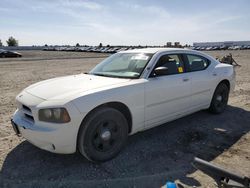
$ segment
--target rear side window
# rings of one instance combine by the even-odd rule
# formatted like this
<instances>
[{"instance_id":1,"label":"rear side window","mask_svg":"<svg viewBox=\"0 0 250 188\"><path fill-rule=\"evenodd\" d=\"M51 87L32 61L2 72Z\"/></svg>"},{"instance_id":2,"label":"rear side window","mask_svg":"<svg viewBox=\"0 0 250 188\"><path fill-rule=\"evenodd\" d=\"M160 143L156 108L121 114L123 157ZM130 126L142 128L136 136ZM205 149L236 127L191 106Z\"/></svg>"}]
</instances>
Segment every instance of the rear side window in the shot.
<instances>
[{"instance_id":1,"label":"rear side window","mask_svg":"<svg viewBox=\"0 0 250 188\"><path fill-rule=\"evenodd\" d=\"M160 67L167 67L168 69L168 73L167 75L177 74L185 72L184 71L184 64L180 57L178 56L180 55L163 55L158 61L155 67L155 68Z\"/></svg>"},{"instance_id":2,"label":"rear side window","mask_svg":"<svg viewBox=\"0 0 250 188\"><path fill-rule=\"evenodd\" d=\"M188 63L187 61L188 65L188 71L198 71L206 69L209 65L210 61L207 59L203 57L196 55L186 55L187 57Z\"/></svg>"}]
</instances>

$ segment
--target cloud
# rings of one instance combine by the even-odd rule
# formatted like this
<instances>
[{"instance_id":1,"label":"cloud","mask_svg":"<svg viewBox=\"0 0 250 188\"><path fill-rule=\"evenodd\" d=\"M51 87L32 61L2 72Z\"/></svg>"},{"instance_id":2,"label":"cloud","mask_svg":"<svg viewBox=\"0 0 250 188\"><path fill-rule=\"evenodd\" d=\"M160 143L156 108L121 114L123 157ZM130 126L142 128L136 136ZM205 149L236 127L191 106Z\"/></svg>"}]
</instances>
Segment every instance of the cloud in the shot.
<instances>
[{"instance_id":1,"label":"cloud","mask_svg":"<svg viewBox=\"0 0 250 188\"><path fill-rule=\"evenodd\" d=\"M65 7L72 8L76 7L81 8L83 8L91 10L99 10L103 9L103 5L100 4L96 2L91 1L77 0L62 0L58 1L59 4Z\"/></svg>"},{"instance_id":2,"label":"cloud","mask_svg":"<svg viewBox=\"0 0 250 188\"><path fill-rule=\"evenodd\" d=\"M125 2L120 2L120 1L117 3L119 7L123 7L121 8L126 10L125 11L129 12L130 15L131 13L136 16L134 17L146 16L147 18L150 17L155 19L164 18L169 18L170 16L169 12L165 9L159 6L153 5L145 5L133 3Z\"/></svg>"},{"instance_id":3,"label":"cloud","mask_svg":"<svg viewBox=\"0 0 250 188\"><path fill-rule=\"evenodd\" d=\"M141 2L139 1L134 2L128 1L112 1L106 2L100 1L78 0L42 0L44 1L32 0L21 1L15 0L3 0L0 3L0 11L4 10L6 14L2 14L0 34L7 35L16 31L20 40L20 44L23 41L36 41L38 37L40 41L52 41L55 43L66 43L74 44L81 41L87 44L97 44L101 42L110 44L145 45L143 44L154 45L164 44L168 41L179 41L185 43L192 43L193 41L230 40L249 37L247 33L250 28L248 23L249 15L243 12L236 12L232 15L230 10L223 10L221 8L208 9L205 11L194 11L188 9L181 11L176 7L171 9L167 6L162 5L158 2L151 3L146 1ZM29 34L34 37L27 40ZM223 9L228 9L227 5ZM193 8L197 10L198 6ZM7 15L8 11L12 13ZM27 37L22 39L22 36ZM242 27L237 26L242 25Z\"/></svg>"},{"instance_id":4,"label":"cloud","mask_svg":"<svg viewBox=\"0 0 250 188\"><path fill-rule=\"evenodd\" d=\"M6 6L9 5L9 8L3 8L2 6L0 10L11 10L16 11L25 10L29 10L41 12L57 12L60 10L68 9L71 10L80 10L97 11L101 10L105 7L101 4L93 1L83 0L44 0L40 1L32 0L21 1L13 0L9 0L9 2L7 2L7 0L3 0L2 4L0 1L0 5ZM6 1L7 5L4 2Z\"/></svg>"},{"instance_id":5,"label":"cloud","mask_svg":"<svg viewBox=\"0 0 250 188\"><path fill-rule=\"evenodd\" d=\"M235 16L227 15L229 16L225 16L214 21L213 23L216 24L221 24L234 21L244 18L242 16L234 15Z\"/></svg>"},{"instance_id":6,"label":"cloud","mask_svg":"<svg viewBox=\"0 0 250 188\"><path fill-rule=\"evenodd\" d=\"M86 8L90 9L91 10L100 10L104 7L102 5L94 2L83 2L83 6Z\"/></svg>"}]
</instances>

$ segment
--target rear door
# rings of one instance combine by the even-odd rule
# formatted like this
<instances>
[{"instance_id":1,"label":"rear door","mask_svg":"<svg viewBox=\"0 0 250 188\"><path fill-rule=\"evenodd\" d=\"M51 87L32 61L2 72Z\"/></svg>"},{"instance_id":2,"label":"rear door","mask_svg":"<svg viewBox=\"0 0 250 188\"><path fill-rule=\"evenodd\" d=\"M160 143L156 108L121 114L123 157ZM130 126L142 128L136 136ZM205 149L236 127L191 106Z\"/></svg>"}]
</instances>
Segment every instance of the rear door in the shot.
<instances>
[{"instance_id":1,"label":"rear door","mask_svg":"<svg viewBox=\"0 0 250 188\"><path fill-rule=\"evenodd\" d=\"M210 60L202 56L201 56L194 54L186 54L184 55L186 70L187 72L191 73L192 80L191 85L192 104L191 107L192 109L204 107L204 106L209 105L211 97L211 92L210 90L211 86L210 84L211 82L208 70L206 69L208 68L210 64Z\"/></svg>"},{"instance_id":2,"label":"rear door","mask_svg":"<svg viewBox=\"0 0 250 188\"><path fill-rule=\"evenodd\" d=\"M157 62L153 70L158 67L167 67L169 72L165 75L157 76L152 72L145 84L145 127L147 128L155 126L174 118L177 115L181 114L189 108L191 100L191 82L190 73L185 73L185 69L181 54L167 54L161 56Z\"/></svg>"}]
</instances>

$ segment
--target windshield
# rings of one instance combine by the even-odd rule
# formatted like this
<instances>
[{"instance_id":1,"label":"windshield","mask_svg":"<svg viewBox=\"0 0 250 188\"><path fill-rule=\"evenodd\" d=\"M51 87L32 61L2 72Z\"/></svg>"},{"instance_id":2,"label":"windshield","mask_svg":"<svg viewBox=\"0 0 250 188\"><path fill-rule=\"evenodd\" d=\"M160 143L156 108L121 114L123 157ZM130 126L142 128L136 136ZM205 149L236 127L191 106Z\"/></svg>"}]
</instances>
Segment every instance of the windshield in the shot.
<instances>
[{"instance_id":1,"label":"windshield","mask_svg":"<svg viewBox=\"0 0 250 188\"><path fill-rule=\"evenodd\" d=\"M109 77L128 78L139 78L147 64L151 58L153 54L135 53L116 53L103 61L90 71L90 74Z\"/></svg>"}]
</instances>

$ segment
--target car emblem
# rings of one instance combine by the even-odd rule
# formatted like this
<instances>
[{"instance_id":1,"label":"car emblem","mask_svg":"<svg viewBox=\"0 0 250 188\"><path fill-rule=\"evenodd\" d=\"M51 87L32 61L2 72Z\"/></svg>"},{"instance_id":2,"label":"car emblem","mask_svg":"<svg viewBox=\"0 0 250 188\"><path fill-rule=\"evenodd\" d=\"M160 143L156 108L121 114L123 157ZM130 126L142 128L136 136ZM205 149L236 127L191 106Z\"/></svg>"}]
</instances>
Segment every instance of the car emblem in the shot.
<instances>
[{"instance_id":1,"label":"car emblem","mask_svg":"<svg viewBox=\"0 0 250 188\"><path fill-rule=\"evenodd\" d=\"M20 96L19 94L19 98L20 98L24 95L21 94Z\"/></svg>"}]
</instances>

